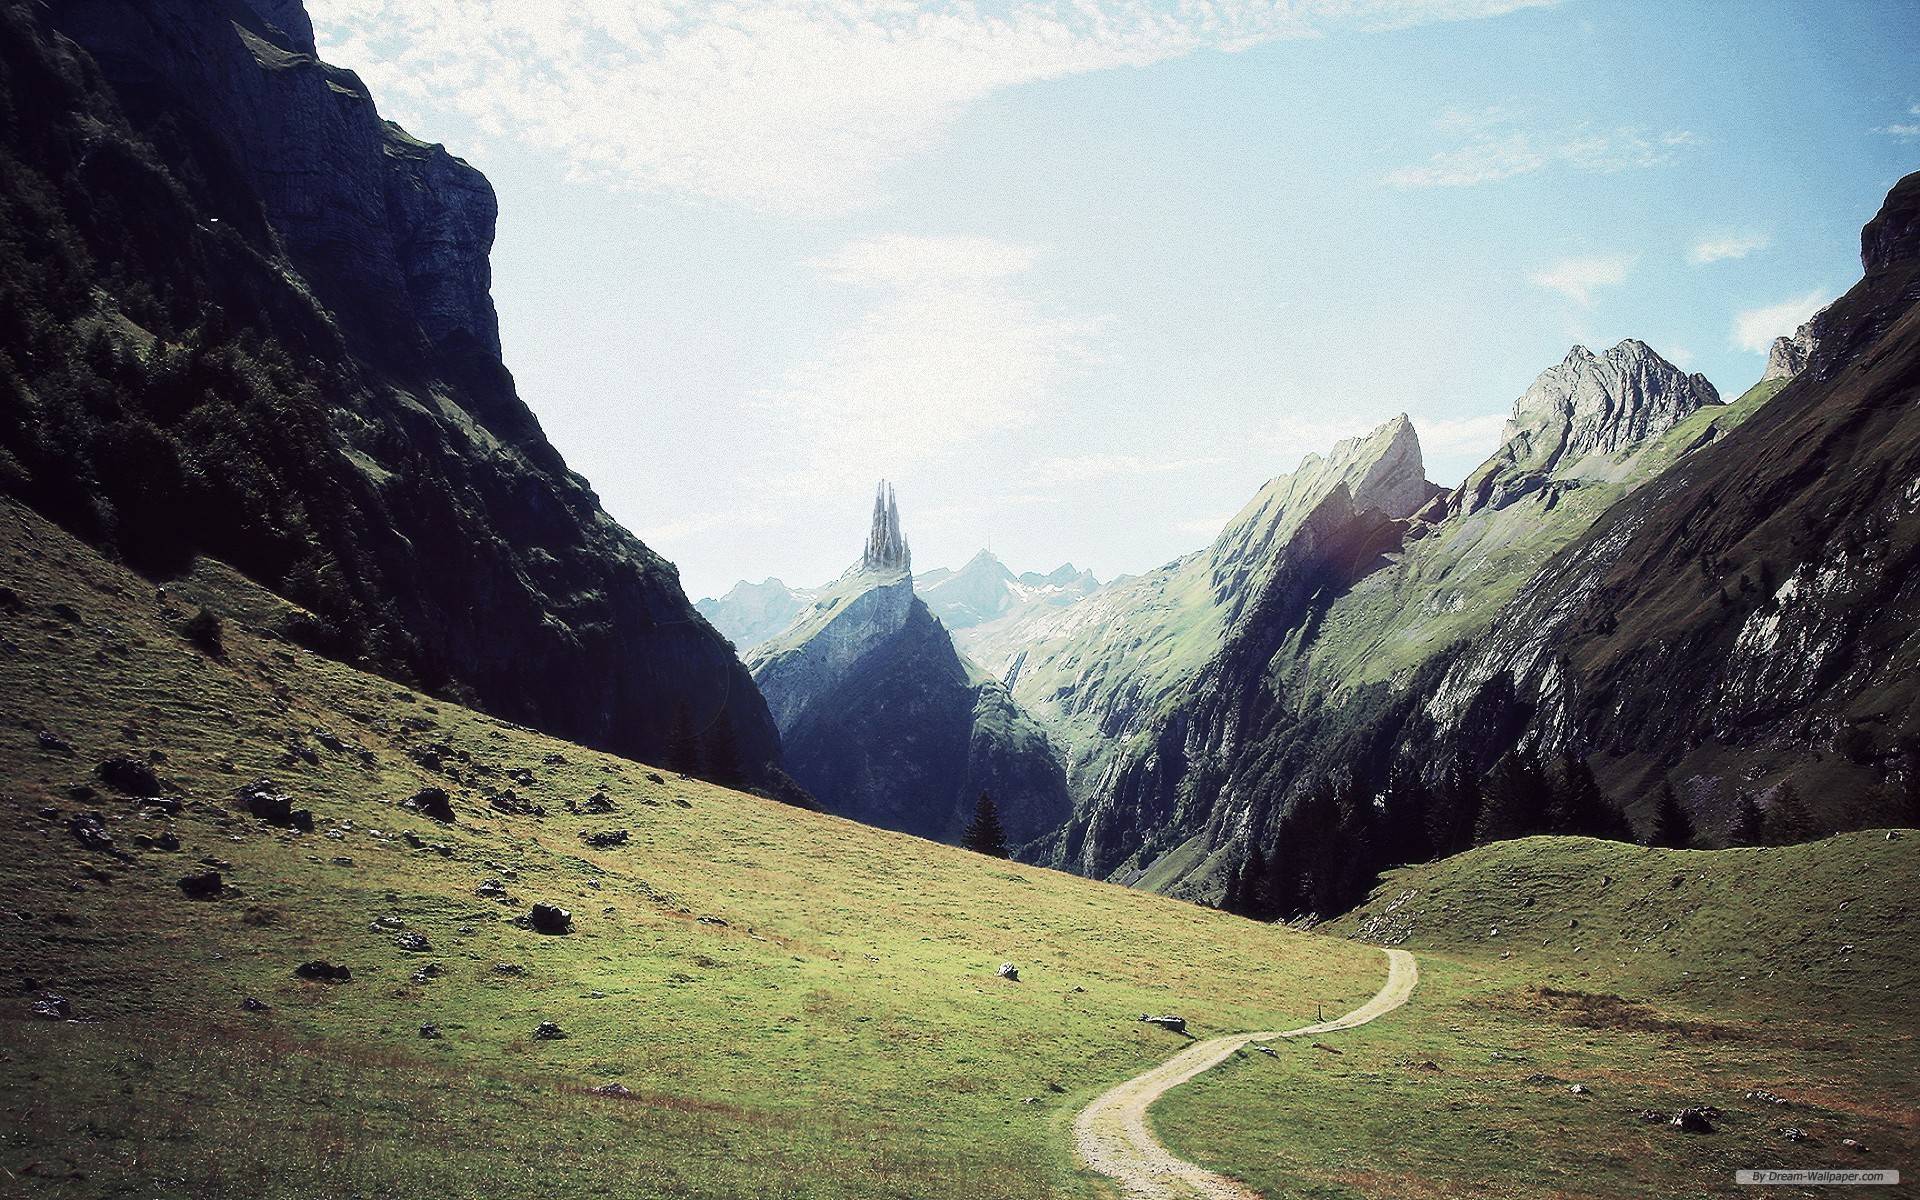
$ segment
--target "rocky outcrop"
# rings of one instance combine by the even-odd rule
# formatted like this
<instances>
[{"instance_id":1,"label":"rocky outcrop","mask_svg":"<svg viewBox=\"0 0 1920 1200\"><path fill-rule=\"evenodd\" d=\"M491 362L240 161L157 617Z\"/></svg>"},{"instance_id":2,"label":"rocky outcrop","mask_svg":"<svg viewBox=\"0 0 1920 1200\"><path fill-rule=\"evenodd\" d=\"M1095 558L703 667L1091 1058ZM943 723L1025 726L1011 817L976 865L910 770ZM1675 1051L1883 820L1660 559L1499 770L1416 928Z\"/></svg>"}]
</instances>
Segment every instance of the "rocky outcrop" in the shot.
<instances>
[{"instance_id":1,"label":"rocky outcrop","mask_svg":"<svg viewBox=\"0 0 1920 1200\"><path fill-rule=\"evenodd\" d=\"M1462 484L1449 504L1453 512L1470 512L1487 507L1502 507L1541 488L1549 477L1585 456L1612 455L1666 431L1701 408L1723 403L1706 377L1682 372L1639 341L1628 339L1599 356L1576 344L1562 363L1542 373L1516 403L1505 430L1501 450Z\"/></svg>"},{"instance_id":2,"label":"rocky outcrop","mask_svg":"<svg viewBox=\"0 0 1920 1200\"><path fill-rule=\"evenodd\" d=\"M6 374L0 483L59 522L160 576L184 569L196 554L219 558L294 602L283 622L287 636L557 735L646 758L665 753L678 717L730 724L750 773L768 778L779 753L775 727L743 667L687 602L673 568L612 521L544 437L502 362L487 265L497 207L488 182L464 162L382 120L359 78L315 59L311 25L296 0L76 0L52 6L0 0L5 101L36 119L0 127L8 188L0 197L0 309L34 316L0 323L0 347L20 370Z\"/></svg>"},{"instance_id":3,"label":"rocky outcrop","mask_svg":"<svg viewBox=\"0 0 1920 1200\"><path fill-rule=\"evenodd\" d=\"M1069 563L1050 573L1028 572L1015 576L1000 559L984 548L957 571L940 569L916 576L916 590L948 629L964 639L964 632L986 624L1014 619L1035 607L1056 608L1072 604L1097 590L1100 584L1090 571L1076 571Z\"/></svg>"},{"instance_id":4,"label":"rocky outcrop","mask_svg":"<svg viewBox=\"0 0 1920 1200\"><path fill-rule=\"evenodd\" d=\"M1766 366L1762 376L1762 382L1791 379L1805 369L1816 347L1812 321L1800 325L1793 335L1777 337L1770 347Z\"/></svg>"},{"instance_id":5,"label":"rocky outcrop","mask_svg":"<svg viewBox=\"0 0 1920 1200\"><path fill-rule=\"evenodd\" d=\"M945 841L958 841L982 791L993 796L1011 842L1026 842L1056 828L1069 810L1064 774L1048 738L998 683L977 672L958 654L945 628L913 590L896 500L888 488L877 501L867 547L860 562L822 592L785 632L750 652L747 660L781 730L788 769L829 811L868 823Z\"/></svg>"}]
</instances>

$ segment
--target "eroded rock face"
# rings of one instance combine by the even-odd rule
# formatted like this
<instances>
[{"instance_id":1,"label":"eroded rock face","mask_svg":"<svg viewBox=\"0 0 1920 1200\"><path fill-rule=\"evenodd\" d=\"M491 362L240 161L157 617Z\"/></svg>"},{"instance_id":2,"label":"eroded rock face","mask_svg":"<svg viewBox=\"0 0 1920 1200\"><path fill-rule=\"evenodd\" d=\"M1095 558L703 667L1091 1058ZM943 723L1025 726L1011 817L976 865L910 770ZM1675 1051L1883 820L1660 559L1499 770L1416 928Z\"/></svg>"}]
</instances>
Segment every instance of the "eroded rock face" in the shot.
<instances>
[{"instance_id":1,"label":"eroded rock face","mask_svg":"<svg viewBox=\"0 0 1920 1200\"><path fill-rule=\"evenodd\" d=\"M306 644L559 736L647 759L664 755L680 711L701 726L730 722L750 782L777 782L778 734L743 666L687 602L674 569L612 520L546 440L502 362L488 266L497 208L491 185L468 164L383 120L358 77L315 59L312 28L298 0L71 0L54 6L9 6L4 34L20 51L4 80L16 108L34 107L33 137L5 130L8 150L60 200L83 284L51 316L79 333L99 321L89 304L122 305L106 323L164 342L238 343L282 370L242 372L263 382L209 421L176 410L213 401L196 385L183 402L129 387L118 416L162 431L168 459L192 462L200 490L157 523L180 542L159 570L179 569L193 553L213 554L317 616L293 631ZM76 503L59 510L57 480L85 478L124 514L145 507L73 449L20 434L3 447L25 466L10 488L86 537L120 536L78 527ZM100 272L102 263L135 263L157 301L128 301ZM186 494L171 480L159 494Z\"/></svg>"},{"instance_id":2,"label":"eroded rock face","mask_svg":"<svg viewBox=\"0 0 1920 1200\"><path fill-rule=\"evenodd\" d=\"M1499 452L1461 485L1452 504L1454 511L1472 512L1487 506L1501 507L1540 488L1548 477L1586 455L1613 455L1658 435L1704 407L1723 403L1716 390L1703 375L1684 373L1640 341L1627 339L1599 356L1577 344L1560 364L1542 373L1515 404Z\"/></svg>"},{"instance_id":3,"label":"eroded rock face","mask_svg":"<svg viewBox=\"0 0 1920 1200\"><path fill-rule=\"evenodd\" d=\"M1011 842L1025 842L1055 828L1069 813L1065 776L1048 738L998 683L969 669L945 628L914 592L895 498L882 492L862 560L821 593L785 633L753 650L747 660L781 730L788 771L830 811L860 821L940 840L957 841L983 790L994 797Z\"/></svg>"},{"instance_id":4,"label":"eroded rock face","mask_svg":"<svg viewBox=\"0 0 1920 1200\"><path fill-rule=\"evenodd\" d=\"M1763 382L1778 379L1791 379L1805 370L1814 352L1816 341L1813 321L1800 325L1793 335L1776 338L1769 350L1767 364L1762 377Z\"/></svg>"}]
</instances>

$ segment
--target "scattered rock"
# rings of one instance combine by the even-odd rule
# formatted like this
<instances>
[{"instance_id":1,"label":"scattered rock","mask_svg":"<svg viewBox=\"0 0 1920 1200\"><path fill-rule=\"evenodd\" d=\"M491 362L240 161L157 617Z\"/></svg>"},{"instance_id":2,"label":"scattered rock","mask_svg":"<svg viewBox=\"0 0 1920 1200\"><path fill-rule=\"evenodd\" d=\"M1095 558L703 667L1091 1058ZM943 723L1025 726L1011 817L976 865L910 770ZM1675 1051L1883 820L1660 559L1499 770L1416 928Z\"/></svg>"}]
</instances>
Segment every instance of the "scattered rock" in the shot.
<instances>
[{"instance_id":1,"label":"scattered rock","mask_svg":"<svg viewBox=\"0 0 1920 1200\"><path fill-rule=\"evenodd\" d=\"M297 977L305 980L330 983L343 983L352 980L352 972L347 966L334 964L325 960L313 960L301 964L295 968L293 974Z\"/></svg>"},{"instance_id":2,"label":"scattered rock","mask_svg":"<svg viewBox=\"0 0 1920 1200\"><path fill-rule=\"evenodd\" d=\"M110 758L98 764L94 773L104 784L128 796L150 796L177 789L165 783L148 764L132 757L122 755Z\"/></svg>"},{"instance_id":3,"label":"scattered rock","mask_svg":"<svg viewBox=\"0 0 1920 1200\"><path fill-rule=\"evenodd\" d=\"M428 939L423 935L417 932L406 932L394 937L394 943L400 950L416 953L424 953L432 951L432 947Z\"/></svg>"},{"instance_id":4,"label":"scattered rock","mask_svg":"<svg viewBox=\"0 0 1920 1200\"><path fill-rule=\"evenodd\" d=\"M501 901L509 900L509 894L503 882L497 879L488 879L479 884L474 891L477 897Z\"/></svg>"},{"instance_id":5,"label":"scattered rock","mask_svg":"<svg viewBox=\"0 0 1920 1200\"><path fill-rule=\"evenodd\" d=\"M1714 1127L1710 1122L1705 1108L1697 1106L1689 1106L1681 1109L1672 1116L1670 1125L1685 1132L1697 1134L1707 1134L1715 1132Z\"/></svg>"},{"instance_id":6,"label":"scattered rock","mask_svg":"<svg viewBox=\"0 0 1920 1200\"><path fill-rule=\"evenodd\" d=\"M618 1099L629 1099L634 1094L621 1083L613 1082L590 1089L589 1094L602 1097Z\"/></svg>"},{"instance_id":7,"label":"scattered rock","mask_svg":"<svg viewBox=\"0 0 1920 1200\"><path fill-rule=\"evenodd\" d=\"M426 1023L419 1026L419 1038L433 1040L441 1039L443 1035L437 1024Z\"/></svg>"},{"instance_id":8,"label":"scattered rock","mask_svg":"<svg viewBox=\"0 0 1920 1200\"><path fill-rule=\"evenodd\" d=\"M435 786L428 786L420 789L405 803L431 818L442 823L453 823L456 818L450 802L450 797L445 789Z\"/></svg>"},{"instance_id":9,"label":"scattered rock","mask_svg":"<svg viewBox=\"0 0 1920 1200\"><path fill-rule=\"evenodd\" d=\"M538 902L533 905L528 918L531 928L537 932L550 935L564 935L572 932L572 918L569 911L547 902Z\"/></svg>"},{"instance_id":10,"label":"scattered rock","mask_svg":"<svg viewBox=\"0 0 1920 1200\"><path fill-rule=\"evenodd\" d=\"M657 784L664 784L664 779L658 772L649 771L645 773L645 778L650 782Z\"/></svg>"},{"instance_id":11,"label":"scattered rock","mask_svg":"<svg viewBox=\"0 0 1920 1200\"><path fill-rule=\"evenodd\" d=\"M86 849L117 855L113 839L101 817L97 813L83 812L73 815L68 822L69 833Z\"/></svg>"},{"instance_id":12,"label":"scattered rock","mask_svg":"<svg viewBox=\"0 0 1920 1200\"><path fill-rule=\"evenodd\" d=\"M584 801L580 802L578 810L583 813L595 815L603 815L613 813L617 808L605 791L601 790L596 792Z\"/></svg>"},{"instance_id":13,"label":"scattered rock","mask_svg":"<svg viewBox=\"0 0 1920 1200\"><path fill-rule=\"evenodd\" d=\"M168 829L156 835L136 834L134 838L134 845L139 849L163 852L178 852L182 847L177 835Z\"/></svg>"},{"instance_id":14,"label":"scattered rock","mask_svg":"<svg viewBox=\"0 0 1920 1200\"><path fill-rule=\"evenodd\" d=\"M506 976L524 976L525 968L520 964L504 962L497 962L490 968L494 974Z\"/></svg>"},{"instance_id":15,"label":"scattered rock","mask_svg":"<svg viewBox=\"0 0 1920 1200\"><path fill-rule=\"evenodd\" d=\"M410 982L416 985L424 985L432 980L441 977L443 970L439 963L429 963L424 965L410 976Z\"/></svg>"},{"instance_id":16,"label":"scattered rock","mask_svg":"<svg viewBox=\"0 0 1920 1200\"><path fill-rule=\"evenodd\" d=\"M58 1020L71 1020L71 1005L67 998L55 992L49 990L40 992L30 1006L30 1015L36 1018Z\"/></svg>"},{"instance_id":17,"label":"scattered rock","mask_svg":"<svg viewBox=\"0 0 1920 1200\"><path fill-rule=\"evenodd\" d=\"M1789 1105L1789 1101L1769 1091L1756 1089L1746 1092L1746 1099L1757 1102L1781 1106Z\"/></svg>"},{"instance_id":18,"label":"scattered rock","mask_svg":"<svg viewBox=\"0 0 1920 1200\"><path fill-rule=\"evenodd\" d=\"M1840 1143L1842 1147L1859 1153L1864 1153L1868 1151L1868 1146L1858 1140L1851 1138L1844 1138Z\"/></svg>"},{"instance_id":19,"label":"scattered rock","mask_svg":"<svg viewBox=\"0 0 1920 1200\"><path fill-rule=\"evenodd\" d=\"M1019 972L1015 965L1009 962L1003 962L999 967L997 973L1000 978L1013 982L1019 982Z\"/></svg>"},{"instance_id":20,"label":"scattered rock","mask_svg":"<svg viewBox=\"0 0 1920 1200\"><path fill-rule=\"evenodd\" d=\"M1780 1129L1780 1135L1786 1140L1797 1143L1809 1141L1809 1135L1802 1129L1792 1126L1787 1126Z\"/></svg>"},{"instance_id":21,"label":"scattered rock","mask_svg":"<svg viewBox=\"0 0 1920 1200\"><path fill-rule=\"evenodd\" d=\"M1187 1029L1187 1023L1183 1017L1167 1015L1157 1016L1145 1014L1141 1014L1139 1022L1152 1024L1175 1033L1185 1033Z\"/></svg>"},{"instance_id":22,"label":"scattered rock","mask_svg":"<svg viewBox=\"0 0 1920 1200\"><path fill-rule=\"evenodd\" d=\"M265 1012L270 1011L270 1006L256 998L251 996L246 996L241 1003L242 1010L250 1012Z\"/></svg>"},{"instance_id":23,"label":"scattered rock","mask_svg":"<svg viewBox=\"0 0 1920 1200\"><path fill-rule=\"evenodd\" d=\"M604 850L626 845L630 838L630 831L626 829L610 829L589 833L583 832L581 836L591 848Z\"/></svg>"},{"instance_id":24,"label":"scattered rock","mask_svg":"<svg viewBox=\"0 0 1920 1200\"><path fill-rule=\"evenodd\" d=\"M569 1035L555 1023L550 1021L543 1021L536 1028L533 1033L534 1040L556 1040L565 1038Z\"/></svg>"},{"instance_id":25,"label":"scattered rock","mask_svg":"<svg viewBox=\"0 0 1920 1200\"><path fill-rule=\"evenodd\" d=\"M38 748L45 752L71 756L74 752L72 745L62 738L50 731L40 730L36 736Z\"/></svg>"},{"instance_id":26,"label":"scattered rock","mask_svg":"<svg viewBox=\"0 0 1920 1200\"><path fill-rule=\"evenodd\" d=\"M543 806L521 798L510 789L489 798L489 805L495 810L508 815L527 815L541 817L546 815Z\"/></svg>"},{"instance_id":27,"label":"scattered rock","mask_svg":"<svg viewBox=\"0 0 1920 1200\"><path fill-rule=\"evenodd\" d=\"M223 892L224 882L221 873L217 871L208 871L184 876L178 880L178 885L187 899L200 900L217 898Z\"/></svg>"},{"instance_id":28,"label":"scattered rock","mask_svg":"<svg viewBox=\"0 0 1920 1200\"><path fill-rule=\"evenodd\" d=\"M1569 1092L1574 1095L1587 1095L1591 1094L1591 1089L1584 1084L1574 1083L1569 1086Z\"/></svg>"},{"instance_id":29,"label":"scattered rock","mask_svg":"<svg viewBox=\"0 0 1920 1200\"><path fill-rule=\"evenodd\" d=\"M242 787L236 794L239 803L249 814L270 824L303 832L312 832L314 825L313 813L307 809L294 807L292 798L278 790L270 779L260 778Z\"/></svg>"},{"instance_id":30,"label":"scattered rock","mask_svg":"<svg viewBox=\"0 0 1920 1200\"><path fill-rule=\"evenodd\" d=\"M1526 1077L1525 1083L1536 1085L1558 1084L1563 1081L1558 1077L1547 1073L1535 1072Z\"/></svg>"},{"instance_id":31,"label":"scattered rock","mask_svg":"<svg viewBox=\"0 0 1920 1200\"><path fill-rule=\"evenodd\" d=\"M1642 1108L1635 1113L1638 1119L1647 1123L1657 1123L1664 1124L1668 1119L1667 1114L1659 1110Z\"/></svg>"}]
</instances>

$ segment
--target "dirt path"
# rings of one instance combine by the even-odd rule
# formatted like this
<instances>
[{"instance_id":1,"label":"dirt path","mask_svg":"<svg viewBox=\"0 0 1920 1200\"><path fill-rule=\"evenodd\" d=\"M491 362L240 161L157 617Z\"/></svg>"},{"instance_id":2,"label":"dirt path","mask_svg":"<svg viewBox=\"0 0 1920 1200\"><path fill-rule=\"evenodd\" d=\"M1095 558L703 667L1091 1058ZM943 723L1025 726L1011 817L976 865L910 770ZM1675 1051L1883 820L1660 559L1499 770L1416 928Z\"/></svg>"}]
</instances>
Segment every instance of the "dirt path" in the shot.
<instances>
[{"instance_id":1,"label":"dirt path","mask_svg":"<svg viewBox=\"0 0 1920 1200\"><path fill-rule=\"evenodd\" d=\"M1398 949L1386 949L1390 970L1383 988L1365 1004L1340 1017L1288 1031L1241 1033L1194 1042L1162 1064L1101 1094L1080 1113L1074 1125L1077 1155L1091 1168L1118 1181L1127 1200L1259 1200L1258 1196L1243 1185L1177 1157L1157 1140L1147 1122L1147 1108L1162 1094L1213 1067L1249 1043L1320 1034L1361 1026L1405 1004L1418 981L1418 967L1411 953Z\"/></svg>"}]
</instances>

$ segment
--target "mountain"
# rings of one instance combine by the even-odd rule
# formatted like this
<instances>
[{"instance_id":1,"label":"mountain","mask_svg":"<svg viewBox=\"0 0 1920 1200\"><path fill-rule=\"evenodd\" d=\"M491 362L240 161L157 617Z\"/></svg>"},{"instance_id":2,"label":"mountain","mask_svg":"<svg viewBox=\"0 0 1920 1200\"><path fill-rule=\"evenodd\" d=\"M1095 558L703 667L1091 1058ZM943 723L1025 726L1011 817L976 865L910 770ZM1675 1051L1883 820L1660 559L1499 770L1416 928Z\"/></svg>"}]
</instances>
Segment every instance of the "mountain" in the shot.
<instances>
[{"instance_id":1,"label":"mountain","mask_svg":"<svg viewBox=\"0 0 1920 1200\"><path fill-rule=\"evenodd\" d=\"M1069 808L1064 775L1047 737L1000 686L961 657L940 621L915 593L910 557L892 490L883 484L876 500L870 536L861 560L820 593L792 626L751 651L746 659L781 731L789 771L831 811L860 821L946 841L958 840L982 790L994 796L1011 841L1028 841L1059 826Z\"/></svg>"},{"instance_id":2,"label":"mountain","mask_svg":"<svg viewBox=\"0 0 1920 1200\"><path fill-rule=\"evenodd\" d=\"M1758 408L1759 400L1726 406L1703 377L1683 373L1639 342L1627 341L1598 356L1578 346L1516 400L1501 448L1447 494L1424 479L1416 433L1403 417L1270 484L1206 551L1101 594L982 653L986 664L1009 672L1015 697L1070 745L1076 816L1035 856L1084 873L1201 895L1217 894L1226 867L1249 841L1268 839L1296 792L1345 767L1345 757L1406 706L1460 641L1481 631L1539 567L1620 497L1690 450L1721 436Z\"/></svg>"},{"instance_id":3,"label":"mountain","mask_svg":"<svg viewBox=\"0 0 1920 1200\"><path fill-rule=\"evenodd\" d=\"M750 774L770 779L779 748L773 720L724 641L687 603L674 568L609 518L585 480L567 470L503 366L488 263L497 207L488 181L466 163L383 120L358 76L317 60L310 22L296 0L76 0L52 6L8 0L0 7L0 91L14 115L0 130L0 488L161 580L223 561L292 601L282 635L528 725L623 753L658 757L683 712L708 729L728 729Z\"/></svg>"},{"instance_id":4,"label":"mountain","mask_svg":"<svg viewBox=\"0 0 1920 1200\"><path fill-rule=\"evenodd\" d=\"M1678 845L1783 840L1912 819L1920 809L1920 570L1920 420L1911 401L1920 385L1920 175L1903 180L1862 235L1864 280L1810 323L1803 369L1766 379L1732 404L1634 341L1597 356L1578 348L1519 399L1502 448L1456 489L1404 521L1371 524L1342 513L1287 536L1294 569L1243 595L1214 652L1141 723L1081 792L1074 820L1037 855L1084 872L1198 896L1219 895L1278 914L1337 911L1362 894L1378 868L1516 834L1601 828ZM1372 546L1373 559L1324 553L1338 545ZM1061 710L1030 699L1042 720Z\"/></svg>"},{"instance_id":5,"label":"mountain","mask_svg":"<svg viewBox=\"0 0 1920 1200\"><path fill-rule=\"evenodd\" d=\"M996 557L984 548L957 571L941 568L915 577L916 590L948 629L956 632L1015 617L1036 606L1059 607L1070 604L1098 589L1099 583L1090 571L1078 571L1068 563L1049 573L1025 572L1016 576Z\"/></svg>"},{"instance_id":6,"label":"mountain","mask_svg":"<svg viewBox=\"0 0 1920 1200\"><path fill-rule=\"evenodd\" d=\"M789 587L779 579L770 577L758 584L742 580L720 598L704 598L695 603L695 609L743 654L784 631L820 594L818 589L797 589Z\"/></svg>"},{"instance_id":7,"label":"mountain","mask_svg":"<svg viewBox=\"0 0 1920 1200\"><path fill-rule=\"evenodd\" d=\"M1406 518L1427 503L1437 490L1425 480L1417 435L1403 415L1366 437L1342 441L1327 458L1310 454L1297 471L1271 481L1206 549L1124 582L1115 582L1073 605L981 632L971 648L986 669L1006 680L1015 698L1063 743L1076 800L1091 803L1106 792L1117 753L1147 732L1196 682L1267 587L1285 587L1303 568L1295 553L1367 556L1371 537L1363 533L1329 548L1322 539L1338 525L1370 528ZM1111 864L1066 853L1056 860L1104 876Z\"/></svg>"}]
</instances>

